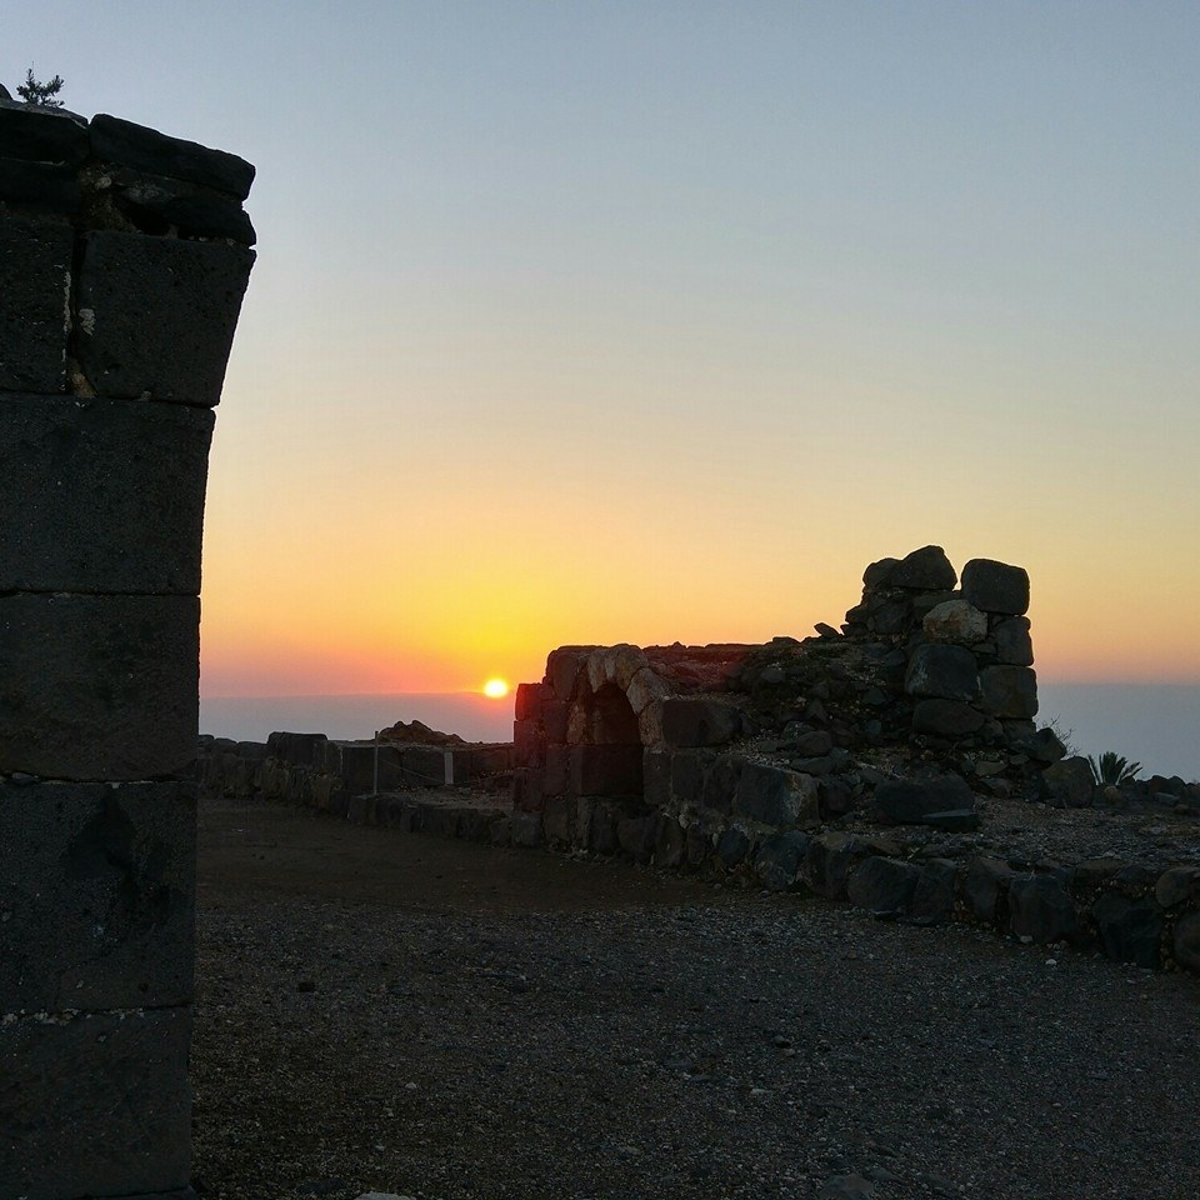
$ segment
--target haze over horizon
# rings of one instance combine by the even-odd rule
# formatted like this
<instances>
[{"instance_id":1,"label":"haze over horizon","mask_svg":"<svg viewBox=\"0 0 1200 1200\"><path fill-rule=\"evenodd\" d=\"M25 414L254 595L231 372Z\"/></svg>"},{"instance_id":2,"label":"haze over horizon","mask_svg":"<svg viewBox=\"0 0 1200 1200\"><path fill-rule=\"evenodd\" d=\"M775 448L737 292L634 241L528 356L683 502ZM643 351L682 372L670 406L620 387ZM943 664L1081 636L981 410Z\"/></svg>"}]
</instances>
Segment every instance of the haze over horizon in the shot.
<instances>
[{"instance_id":1,"label":"haze over horizon","mask_svg":"<svg viewBox=\"0 0 1200 1200\"><path fill-rule=\"evenodd\" d=\"M136 0L107 7L51 0L7 13L0 82L62 74L69 109L114 114L245 156L259 169L247 206L261 238L216 422L206 519L202 687L205 696L448 691L540 677L547 651L562 643L760 641L842 619L869 561L937 542L959 569L973 556L1018 563L1030 571L1036 665L1042 681L1200 685L1200 491L1192 482L1200 436L1198 7L1191 4L704 3L210 4Z\"/></svg>"}]
</instances>

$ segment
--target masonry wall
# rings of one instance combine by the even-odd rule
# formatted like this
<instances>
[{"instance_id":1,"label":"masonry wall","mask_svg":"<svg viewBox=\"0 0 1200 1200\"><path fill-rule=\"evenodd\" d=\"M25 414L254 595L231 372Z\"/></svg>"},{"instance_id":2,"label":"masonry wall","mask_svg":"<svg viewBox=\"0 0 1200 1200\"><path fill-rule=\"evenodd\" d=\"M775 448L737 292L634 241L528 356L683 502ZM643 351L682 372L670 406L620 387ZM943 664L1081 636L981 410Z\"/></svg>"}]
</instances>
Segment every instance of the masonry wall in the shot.
<instances>
[{"instance_id":1,"label":"masonry wall","mask_svg":"<svg viewBox=\"0 0 1200 1200\"><path fill-rule=\"evenodd\" d=\"M187 1077L192 992L200 554L207 457L228 354L251 266L254 232L242 208L254 169L241 159L107 116L82 117L0 102L0 546L0 1200L71 1200L86 1196L189 1196L190 1098Z\"/></svg>"}]
</instances>

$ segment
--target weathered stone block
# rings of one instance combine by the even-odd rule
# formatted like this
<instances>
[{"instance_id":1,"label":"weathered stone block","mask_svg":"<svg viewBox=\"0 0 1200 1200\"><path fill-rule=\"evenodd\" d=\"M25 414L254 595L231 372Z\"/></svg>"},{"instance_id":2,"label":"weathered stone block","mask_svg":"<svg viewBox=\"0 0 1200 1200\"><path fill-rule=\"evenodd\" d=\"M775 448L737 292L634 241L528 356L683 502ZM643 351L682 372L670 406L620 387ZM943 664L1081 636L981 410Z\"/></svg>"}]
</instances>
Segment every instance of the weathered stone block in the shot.
<instances>
[{"instance_id":1,"label":"weathered stone block","mask_svg":"<svg viewBox=\"0 0 1200 1200\"><path fill-rule=\"evenodd\" d=\"M198 712L198 600L194 597L95 596L18 594L0 597L0 755L0 772L21 772L66 779L136 779L186 773L195 756Z\"/></svg>"},{"instance_id":2,"label":"weathered stone block","mask_svg":"<svg viewBox=\"0 0 1200 1200\"><path fill-rule=\"evenodd\" d=\"M659 749L646 749L643 754L643 799L647 807L663 810L671 807L671 791L672 755L670 751Z\"/></svg>"},{"instance_id":3,"label":"weathered stone block","mask_svg":"<svg viewBox=\"0 0 1200 1200\"><path fill-rule=\"evenodd\" d=\"M721 745L731 740L740 730L740 712L734 706L704 699L674 697L663 700L662 717L663 738L669 745L684 748L701 747Z\"/></svg>"},{"instance_id":4,"label":"weathered stone block","mask_svg":"<svg viewBox=\"0 0 1200 1200\"><path fill-rule=\"evenodd\" d=\"M446 775L446 759L444 750L432 747L406 746L401 750L401 770L400 774L401 786L412 787L440 787L445 785Z\"/></svg>"},{"instance_id":5,"label":"weathered stone block","mask_svg":"<svg viewBox=\"0 0 1200 1200\"><path fill-rule=\"evenodd\" d=\"M4 214L0 216L0 390L39 393L60 393L64 390L67 314L74 235L69 224L51 219Z\"/></svg>"},{"instance_id":6,"label":"weathered stone block","mask_svg":"<svg viewBox=\"0 0 1200 1200\"><path fill-rule=\"evenodd\" d=\"M577 696L581 679L586 682L586 669L587 657L590 647L569 647L557 648L548 656L545 681L551 688L556 698L561 701L568 702Z\"/></svg>"},{"instance_id":7,"label":"weathered stone block","mask_svg":"<svg viewBox=\"0 0 1200 1200\"><path fill-rule=\"evenodd\" d=\"M167 783L0 785L0 926L4 950L0 957L0 1013L179 1005L191 999L195 856L195 784Z\"/></svg>"},{"instance_id":8,"label":"weathered stone block","mask_svg":"<svg viewBox=\"0 0 1200 1200\"><path fill-rule=\"evenodd\" d=\"M795 830L773 834L759 846L754 859L754 869L764 887L773 891L791 890L797 883L800 869L806 860L810 838L807 834Z\"/></svg>"},{"instance_id":9,"label":"weathered stone block","mask_svg":"<svg viewBox=\"0 0 1200 1200\"><path fill-rule=\"evenodd\" d=\"M702 799L704 807L726 814L731 811L744 763L743 759L736 755L726 754L717 758L708 769L703 785Z\"/></svg>"},{"instance_id":10,"label":"weathered stone block","mask_svg":"<svg viewBox=\"0 0 1200 1200\"><path fill-rule=\"evenodd\" d=\"M657 815L630 817L618 820L616 824L617 841L622 851L633 857L636 862L645 864L650 862L657 838L657 830L659 822Z\"/></svg>"},{"instance_id":11,"label":"weathered stone block","mask_svg":"<svg viewBox=\"0 0 1200 1200\"><path fill-rule=\"evenodd\" d=\"M541 812L544 806L543 779L543 770L535 768L516 768L513 773L513 806L517 811L530 812Z\"/></svg>"},{"instance_id":12,"label":"weathered stone block","mask_svg":"<svg viewBox=\"0 0 1200 1200\"><path fill-rule=\"evenodd\" d=\"M540 767L544 762L546 742L539 722L533 718L514 721L514 754L517 765L523 767Z\"/></svg>"},{"instance_id":13,"label":"weathered stone block","mask_svg":"<svg viewBox=\"0 0 1200 1200\"><path fill-rule=\"evenodd\" d=\"M200 587L200 553L208 452L214 414L173 405L19 395L3 397L0 407L0 508L9 515L0 527L0 590L198 594Z\"/></svg>"},{"instance_id":14,"label":"weathered stone block","mask_svg":"<svg viewBox=\"0 0 1200 1200\"><path fill-rule=\"evenodd\" d=\"M135 1195L187 1188L190 1164L190 1094L186 1077L191 1011L184 1007L106 1014L29 1016L0 1026L0 1196L38 1200L61 1200L65 1197Z\"/></svg>"},{"instance_id":15,"label":"weathered stone block","mask_svg":"<svg viewBox=\"0 0 1200 1200\"><path fill-rule=\"evenodd\" d=\"M517 686L514 704L514 717L517 722L532 720L536 721L541 719L544 686L539 683L522 683Z\"/></svg>"},{"instance_id":16,"label":"weathered stone block","mask_svg":"<svg viewBox=\"0 0 1200 1200\"><path fill-rule=\"evenodd\" d=\"M577 795L639 795L642 791L643 751L641 745L600 745L596 746L574 746L569 748L570 793Z\"/></svg>"},{"instance_id":17,"label":"weathered stone block","mask_svg":"<svg viewBox=\"0 0 1200 1200\"><path fill-rule=\"evenodd\" d=\"M1179 966L1200 974L1200 913L1193 913L1181 918L1176 924L1173 932L1172 947L1174 957Z\"/></svg>"},{"instance_id":18,"label":"weathered stone block","mask_svg":"<svg viewBox=\"0 0 1200 1200\"><path fill-rule=\"evenodd\" d=\"M1072 756L1053 763L1040 774L1040 789L1044 798L1064 807L1079 808L1091 805L1096 783L1087 760L1081 756Z\"/></svg>"},{"instance_id":19,"label":"weathered stone block","mask_svg":"<svg viewBox=\"0 0 1200 1200\"><path fill-rule=\"evenodd\" d=\"M905 678L905 690L909 695L967 701L976 699L981 688L975 656L965 647L939 644L921 644L915 649L910 659Z\"/></svg>"},{"instance_id":20,"label":"weathered stone block","mask_svg":"<svg viewBox=\"0 0 1200 1200\"><path fill-rule=\"evenodd\" d=\"M570 782L570 757L568 747L561 745L549 745L547 751L543 779L543 791L546 796L563 794L568 790Z\"/></svg>"},{"instance_id":21,"label":"weathered stone block","mask_svg":"<svg viewBox=\"0 0 1200 1200\"><path fill-rule=\"evenodd\" d=\"M809 887L817 894L830 899L843 899L846 893L846 878L851 868L864 853L861 843L849 835L833 833L812 838L808 846L802 874Z\"/></svg>"},{"instance_id":22,"label":"weathered stone block","mask_svg":"<svg viewBox=\"0 0 1200 1200\"><path fill-rule=\"evenodd\" d=\"M230 239L245 245L253 245L257 238L252 223L239 201L228 195L195 183L122 167L110 173L111 185L107 193L117 210L138 230L155 235L168 235L173 229L181 237Z\"/></svg>"},{"instance_id":23,"label":"weathered stone block","mask_svg":"<svg viewBox=\"0 0 1200 1200\"><path fill-rule=\"evenodd\" d=\"M950 774L927 779L910 779L887 780L877 786L874 797L874 808L879 819L896 824L921 824L929 815L956 810L970 810L974 808L975 798L969 786L960 776Z\"/></svg>"},{"instance_id":24,"label":"weathered stone block","mask_svg":"<svg viewBox=\"0 0 1200 1200\"><path fill-rule=\"evenodd\" d=\"M915 590L928 591L953 589L957 581L956 572L941 547L930 545L912 552L886 570L876 572L889 587L902 587ZM876 569L881 564L873 564Z\"/></svg>"},{"instance_id":25,"label":"weathered stone block","mask_svg":"<svg viewBox=\"0 0 1200 1200\"><path fill-rule=\"evenodd\" d=\"M33 209L40 213L54 213L67 216L76 214L81 206L82 196L75 168L69 164L36 162L0 156L0 201Z\"/></svg>"},{"instance_id":26,"label":"weathered stone block","mask_svg":"<svg viewBox=\"0 0 1200 1200\"><path fill-rule=\"evenodd\" d=\"M1017 616L997 623L990 634L996 645L996 656L999 663L1017 666L1031 666L1034 660L1029 618Z\"/></svg>"},{"instance_id":27,"label":"weathered stone block","mask_svg":"<svg viewBox=\"0 0 1200 1200\"><path fill-rule=\"evenodd\" d=\"M980 675L980 681L983 707L991 714L1003 718L1028 719L1036 715L1038 707L1036 676L1032 668L1012 665L999 665L984 668Z\"/></svg>"},{"instance_id":28,"label":"weathered stone block","mask_svg":"<svg viewBox=\"0 0 1200 1200\"><path fill-rule=\"evenodd\" d=\"M1082 931L1081 923L1064 881L1052 875L1018 875L1011 880L1008 892L1009 899L1010 929L1015 936L1030 939L1039 945L1063 940L1073 941L1078 939Z\"/></svg>"},{"instance_id":29,"label":"weathered stone block","mask_svg":"<svg viewBox=\"0 0 1200 1200\"><path fill-rule=\"evenodd\" d=\"M718 841L716 849L716 854L726 869L732 869L738 865L745 859L751 848L750 838L745 830L738 826L732 824L722 832Z\"/></svg>"},{"instance_id":30,"label":"weathered stone block","mask_svg":"<svg viewBox=\"0 0 1200 1200\"><path fill-rule=\"evenodd\" d=\"M23 104L0 102L0 156L46 163L62 163L78 165L87 157L89 146L88 127L82 119L71 114L27 107Z\"/></svg>"},{"instance_id":31,"label":"weathered stone block","mask_svg":"<svg viewBox=\"0 0 1200 1200\"><path fill-rule=\"evenodd\" d=\"M572 844L576 823L576 803L573 798L563 797L553 797L545 800L543 814L542 826L546 841L552 846L566 846Z\"/></svg>"},{"instance_id":32,"label":"weathered stone block","mask_svg":"<svg viewBox=\"0 0 1200 1200\"><path fill-rule=\"evenodd\" d=\"M665 869L676 869L683 863L686 844L684 831L678 820L668 814L658 821L654 854L654 862L657 867Z\"/></svg>"},{"instance_id":33,"label":"weathered stone block","mask_svg":"<svg viewBox=\"0 0 1200 1200\"><path fill-rule=\"evenodd\" d=\"M565 702L551 699L543 698L541 705L541 718L547 742L549 745L565 743L567 735L568 706Z\"/></svg>"},{"instance_id":34,"label":"weathered stone block","mask_svg":"<svg viewBox=\"0 0 1200 1200\"><path fill-rule=\"evenodd\" d=\"M670 755L671 769L671 792L674 803L678 806L699 804L702 800L705 780L708 769L717 756L714 751L699 749L676 751Z\"/></svg>"},{"instance_id":35,"label":"weathered stone block","mask_svg":"<svg viewBox=\"0 0 1200 1200\"><path fill-rule=\"evenodd\" d=\"M1008 891L1016 875L1004 862L977 856L970 861L964 883L964 897L973 916L984 924L998 926L1006 921L1008 910Z\"/></svg>"},{"instance_id":36,"label":"weathered stone block","mask_svg":"<svg viewBox=\"0 0 1200 1200\"><path fill-rule=\"evenodd\" d=\"M78 284L79 356L84 374L99 396L146 398L211 407L219 401L227 361L254 254L247 248L214 242L197 242L98 230L88 235Z\"/></svg>"},{"instance_id":37,"label":"weathered stone block","mask_svg":"<svg viewBox=\"0 0 1200 1200\"><path fill-rule=\"evenodd\" d=\"M932 859L922 864L910 907L911 915L928 923L939 923L953 918L958 869L955 861L944 859Z\"/></svg>"},{"instance_id":38,"label":"weathered stone block","mask_svg":"<svg viewBox=\"0 0 1200 1200\"><path fill-rule=\"evenodd\" d=\"M962 590L964 599L984 612L1017 615L1023 614L1028 610L1030 594L1028 573L1022 568L987 559L973 559L964 566L962 577Z\"/></svg>"},{"instance_id":39,"label":"weathered stone block","mask_svg":"<svg viewBox=\"0 0 1200 1200\"><path fill-rule=\"evenodd\" d=\"M930 698L918 702L913 711L913 731L919 733L927 733L948 737L964 737L976 732L984 725L985 717L981 712L965 701Z\"/></svg>"},{"instance_id":40,"label":"weathered stone block","mask_svg":"<svg viewBox=\"0 0 1200 1200\"><path fill-rule=\"evenodd\" d=\"M1162 912L1153 896L1135 901L1111 891L1100 897L1093 905L1091 910L1105 955L1119 962L1130 962L1142 967L1157 968L1161 962L1161 940L1164 922Z\"/></svg>"},{"instance_id":41,"label":"weathered stone block","mask_svg":"<svg viewBox=\"0 0 1200 1200\"><path fill-rule=\"evenodd\" d=\"M850 873L847 880L847 897L855 906L879 913L906 913L911 906L920 875L920 869L912 864L876 855L867 858Z\"/></svg>"},{"instance_id":42,"label":"weathered stone block","mask_svg":"<svg viewBox=\"0 0 1200 1200\"><path fill-rule=\"evenodd\" d=\"M1170 908L1188 901L1200 900L1200 867L1190 867L1182 866L1168 869L1161 874L1155 885L1155 898L1161 907Z\"/></svg>"},{"instance_id":43,"label":"weathered stone block","mask_svg":"<svg viewBox=\"0 0 1200 1200\"><path fill-rule=\"evenodd\" d=\"M819 821L817 785L811 776L779 768L748 762L742 768L734 799L734 810L751 820L778 827L812 825Z\"/></svg>"},{"instance_id":44,"label":"weathered stone block","mask_svg":"<svg viewBox=\"0 0 1200 1200\"><path fill-rule=\"evenodd\" d=\"M98 114L92 119L90 127L92 155L99 160L196 183L217 189L242 201L247 197L255 175L253 165L236 155L163 134L156 130L105 114Z\"/></svg>"},{"instance_id":45,"label":"weathered stone block","mask_svg":"<svg viewBox=\"0 0 1200 1200\"><path fill-rule=\"evenodd\" d=\"M302 733L282 731L271 732L266 743L268 756L289 764L310 767L318 766L318 756L329 741L325 733ZM343 746L342 751L348 748Z\"/></svg>"},{"instance_id":46,"label":"weathered stone block","mask_svg":"<svg viewBox=\"0 0 1200 1200\"><path fill-rule=\"evenodd\" d=\"M989 630L986 614L960 598L946 601L933 607L923 618L922 627L925 636L932 642L971 645L983 639Z\"/></svg>"}]
</instances>

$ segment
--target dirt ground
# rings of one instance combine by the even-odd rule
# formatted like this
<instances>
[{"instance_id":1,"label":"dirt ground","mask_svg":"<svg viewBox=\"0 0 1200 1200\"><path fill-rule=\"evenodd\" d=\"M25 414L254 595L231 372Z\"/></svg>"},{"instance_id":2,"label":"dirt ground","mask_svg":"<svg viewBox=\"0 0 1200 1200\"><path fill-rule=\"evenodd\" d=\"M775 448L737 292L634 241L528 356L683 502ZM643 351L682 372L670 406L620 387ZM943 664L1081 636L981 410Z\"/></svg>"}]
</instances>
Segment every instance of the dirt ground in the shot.
<instances>
[{"instance_id":1,"label":"dirt ground","mask_svg":"<svg viewBox=\"0 0 1200 1200\"><path fill-rule=\"evenodd\" d=\"M1200 1193L1200 982L1043 947L1025 947L961 927L926 929L878 921L840 904L733 890L611 861L590 862L351 825L302 810L240 801L201 802L196 1017L193 1050L195 1185L202 1200L351 1200L370 1191L435 1200L667 1200L906 1200L915 1197L1189 1200Z\"/></svg>"}]
</instances>

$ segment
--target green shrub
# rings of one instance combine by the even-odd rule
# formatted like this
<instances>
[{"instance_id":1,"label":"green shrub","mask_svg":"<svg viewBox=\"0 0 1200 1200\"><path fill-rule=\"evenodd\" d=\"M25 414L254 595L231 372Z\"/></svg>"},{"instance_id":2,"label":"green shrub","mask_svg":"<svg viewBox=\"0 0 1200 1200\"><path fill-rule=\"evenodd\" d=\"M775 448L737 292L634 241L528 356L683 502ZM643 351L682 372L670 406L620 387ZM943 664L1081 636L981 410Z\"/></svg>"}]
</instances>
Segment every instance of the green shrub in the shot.
<instances>
[{"instance_id":1,"label":"green shrub","mask_svg":"<svg viewBox=\"0 0 1200 1200\"><path fill-rule=\"evenodd\" d=\"M1089 755L1088 762L1097 785L1119 785L1133 781L1141 769L1140 762L1132 762L1112 751L1105 751L1096 758Z\"/></svg>"}]
</instances>

